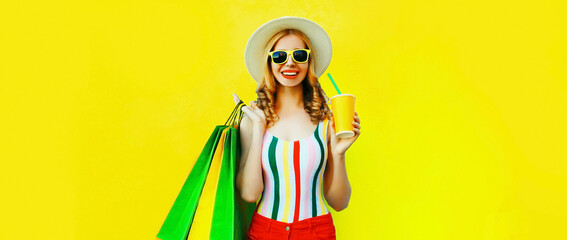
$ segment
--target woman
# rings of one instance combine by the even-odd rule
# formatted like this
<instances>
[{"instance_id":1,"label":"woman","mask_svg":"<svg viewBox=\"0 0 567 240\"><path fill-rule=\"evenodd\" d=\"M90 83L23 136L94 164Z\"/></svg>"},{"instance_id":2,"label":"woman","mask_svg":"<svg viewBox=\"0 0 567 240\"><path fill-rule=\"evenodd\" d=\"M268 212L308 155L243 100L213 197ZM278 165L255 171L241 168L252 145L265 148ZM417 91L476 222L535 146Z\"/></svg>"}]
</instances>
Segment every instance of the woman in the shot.
<instances>
[{"instance_id":1,"label":"woman","mask_svg":"<svg viewBox=\"0 0 567 240\"><path fill-rule=\"evenodd\" d=\"M336 138L331 113L327 104L326 97L317 79L328 67L331 57L331 42L325 31L317 24L307 19L294 17L283 17L271 21L258 28L248 41L245 56L248 71L258 83L258 100L242 108L244 115L240 124L241 150L239 171L237 175L236 186L244 200L255 203L260 197L248 234L249 239L335 239L335 230L332 218L323 201L337 211L345 209L349 202L351 190L345 167L345 152L360 135L360 121L356 112L353 121L355 136L345 139Z\"/></svg>"}]
</instances>

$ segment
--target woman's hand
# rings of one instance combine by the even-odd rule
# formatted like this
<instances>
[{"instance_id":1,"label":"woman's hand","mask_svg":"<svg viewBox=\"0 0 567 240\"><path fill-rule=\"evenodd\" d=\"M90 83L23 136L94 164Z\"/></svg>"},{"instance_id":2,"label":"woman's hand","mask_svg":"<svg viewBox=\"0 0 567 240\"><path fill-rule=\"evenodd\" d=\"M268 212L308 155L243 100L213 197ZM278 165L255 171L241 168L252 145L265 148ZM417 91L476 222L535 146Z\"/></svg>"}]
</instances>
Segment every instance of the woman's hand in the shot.
<instances>
[{"instance_id":1,"label":"woman's hand","mask_svg":"<svg viewBox=\"0 0 567 240\"><path fill-rule=\"evenodd\" d=\"M251 101L250 106L244 106L243 105L242 110L246 116L250 119L253 125L254 130L259 132L263 134L265 130L266 126L266 119L264 111L258 107L255 101ZM234 101L237 105L240 101L240 100L238 96L234 93L233 95Z\"/></svg>"},{"instance_id":2,"label":"woman's hand","mask_svg":"<svg viewBox=\"0 0 567 240\"><path fill-rule=\"evenodd\" d=\"M331 126L332 126L330 130L331 136L331 147L333 156L344 156L344 155L347 150L354 142L360 135L360 120L356 111L355 114L353 124L353 129L355 134L353 137L349 138L340 138L336 137L335 130L335 126L333 118L331 116L330 122L331 120Z\"/></svg>"}]
</instances>

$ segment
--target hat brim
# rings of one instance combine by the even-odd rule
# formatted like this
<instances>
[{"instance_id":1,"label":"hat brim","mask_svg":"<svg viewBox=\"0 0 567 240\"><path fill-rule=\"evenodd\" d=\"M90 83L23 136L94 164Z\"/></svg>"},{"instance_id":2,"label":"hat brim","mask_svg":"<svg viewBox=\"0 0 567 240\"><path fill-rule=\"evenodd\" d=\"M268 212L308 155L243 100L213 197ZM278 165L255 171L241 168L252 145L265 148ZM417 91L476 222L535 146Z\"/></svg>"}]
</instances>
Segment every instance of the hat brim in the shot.
<instances>
[{"instance_id":1,"label":"hat brim","mask_svg":"<svg viewBox=\"0 0 567 240\"><path fill-rule=\"evenodd\" d=\"M244 56L247 69L254 80L258 82L263 78L263 68L268 56L264 56L264 48L270 38L279 31L286 29L296 29L304 33L310 39L312 46L312 56L316 59L314 68L316 76L319 77L325 72L330 63L332 55L332 47L330 38L324 29L313 21L303 18L286 16L269 21L261 26L252 34L247 43Z\"/></svg>"}]
</instances>

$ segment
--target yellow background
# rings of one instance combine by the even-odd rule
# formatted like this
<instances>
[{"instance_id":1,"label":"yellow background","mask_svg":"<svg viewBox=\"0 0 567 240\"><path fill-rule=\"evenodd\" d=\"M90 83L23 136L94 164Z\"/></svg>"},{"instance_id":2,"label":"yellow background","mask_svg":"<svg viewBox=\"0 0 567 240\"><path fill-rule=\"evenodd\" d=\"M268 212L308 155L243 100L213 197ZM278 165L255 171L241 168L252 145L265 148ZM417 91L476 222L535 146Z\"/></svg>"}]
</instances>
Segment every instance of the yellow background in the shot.
<instances>
[{"instance_id":1,"label":"yellow background","mask_svg":"<svg viewBox=\"0 0 567 240\"><path fill-rule=\"evenodd\" d=\"M328 69L343 92L355 94L363 133L347 153L347 168L353 191L348 209L333 214L339 239L566 239L567 149L567 97L565 4L555 1L325 1L1 1L0 10L0 239L154 239L202 147L214 128L225 121L234 105L231 94L235 92L247 103L255 99L255 83L246 70L243 57L246 42L255 29L267 21L285 15L306 17L319 23L331 36L334 56ZM329 96L336 94L327 77L321 77L320 83Z\"/></svg>"}]
</instances>

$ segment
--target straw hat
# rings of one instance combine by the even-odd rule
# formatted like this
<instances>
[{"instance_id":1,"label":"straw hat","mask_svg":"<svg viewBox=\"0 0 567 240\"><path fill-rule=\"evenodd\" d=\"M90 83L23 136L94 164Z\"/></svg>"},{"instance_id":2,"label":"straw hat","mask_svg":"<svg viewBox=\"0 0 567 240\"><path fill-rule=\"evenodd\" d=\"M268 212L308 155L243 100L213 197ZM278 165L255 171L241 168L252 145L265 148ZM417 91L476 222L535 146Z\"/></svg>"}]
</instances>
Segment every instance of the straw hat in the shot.
<instances>
[{"instance_id":1,"label":"straw hat","mask_svg":"<svg viewBox=\"0 0 567 240\"><path fill-rule=\"evenodd\" d=\"M247 69L251 76L258 82L263 78L263 67L266 62L267 56L264 55L264 49L269 39L278 32L284 29L296 29L302 32L308 37L312 44L312 56L316 58L314 69L317 77L321 76L327 68L330 62L332 55L332 47L330 38L323 28L314 22L308 19L297 17L286 16L269 21L262 25L253 33L249 39L246 47L244 56Z\"/></svg>"}]
</instances>

